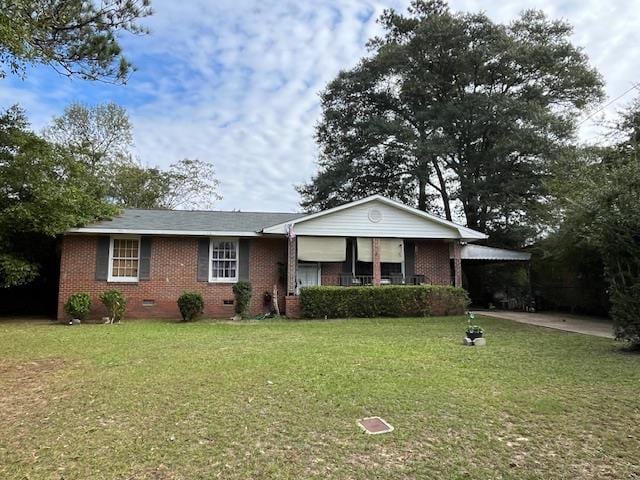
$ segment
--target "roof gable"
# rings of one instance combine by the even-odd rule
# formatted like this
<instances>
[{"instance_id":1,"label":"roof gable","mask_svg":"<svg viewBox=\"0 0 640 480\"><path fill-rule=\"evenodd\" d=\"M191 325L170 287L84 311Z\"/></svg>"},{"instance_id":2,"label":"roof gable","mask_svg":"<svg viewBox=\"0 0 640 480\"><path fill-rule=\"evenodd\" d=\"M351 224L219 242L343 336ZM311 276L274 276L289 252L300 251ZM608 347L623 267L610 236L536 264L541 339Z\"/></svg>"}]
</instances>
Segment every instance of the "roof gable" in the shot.
<instances>
[{"instance_id":1,"label":"roof gable","mask_svg":"<svg viewBox=\"0 0 640 480\"><path fill-rule=\"evenodd\" d=\"M470 241L487 238L487 236L481 233L379 195L376 195L323 211L298 218L291 221L265 228L263 233L285 233L288 224L293 224L295 232L300 235L353 236L420 238L440 238L463 239Z\"/></svg>"}]
</instances>

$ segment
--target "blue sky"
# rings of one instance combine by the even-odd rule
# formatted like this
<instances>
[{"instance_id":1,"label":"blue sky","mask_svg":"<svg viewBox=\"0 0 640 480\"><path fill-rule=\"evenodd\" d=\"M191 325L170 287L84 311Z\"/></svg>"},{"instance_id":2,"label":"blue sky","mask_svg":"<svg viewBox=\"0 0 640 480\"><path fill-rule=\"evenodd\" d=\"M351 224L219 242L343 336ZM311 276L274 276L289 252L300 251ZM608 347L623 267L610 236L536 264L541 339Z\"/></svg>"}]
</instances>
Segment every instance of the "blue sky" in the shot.
<instances>
[{"instance_id":1,"label":"blue sky","mask_svg":"<svg viewBox=\"0 0 640 480\"><path fill-rule=\"evenodd\" d=\"M91 104L113 100L128 108L133 123L137 154L144 164L165 166L183 157L213 161L220 180L223 199L215 205L221 209L297 211L299 199L293 185L304 182L314 173L317 150L312 133L320 114L318 94L340 69L351 68L365 53L365 41L379 31L375 20L386 6L404 10L409 1L341 0L248 0L186 1L156 0L152 2L155 14L142 22L152 30L148 36L122 38L126 55L138 68L125 87L67 79L43 67L30 69L25 80L9 76L0 82L0 109L17 102L26 108L35 129L42 128L69 103L79 101ZM583 47L605 79L609 98L614 98L640 80L640 5L637 1L561 0L482 1L454 0L449 3L454 10L485 10L494 20L507 22L526 8L541 8L554 18L565 18L575 26L574 43ZM590 120L580 130L584 140L597 139L601 132ZM610 116L634 95L630 94L593 119Z\"/></svg>"}]
</instances>

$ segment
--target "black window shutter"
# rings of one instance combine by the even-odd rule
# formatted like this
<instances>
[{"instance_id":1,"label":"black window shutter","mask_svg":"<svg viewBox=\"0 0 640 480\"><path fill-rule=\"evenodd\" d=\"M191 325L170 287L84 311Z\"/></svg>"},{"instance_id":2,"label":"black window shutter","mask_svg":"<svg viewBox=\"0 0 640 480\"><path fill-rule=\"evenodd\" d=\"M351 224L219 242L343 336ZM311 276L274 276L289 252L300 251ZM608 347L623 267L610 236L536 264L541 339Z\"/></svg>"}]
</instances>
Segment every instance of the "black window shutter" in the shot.
<instances>
[{"instance_id":1,"label":"black window shutter","mask_svg":"<svg viewBox=\"0 0 640 480\"><path fill-rule=\"evenodd\" d=\"M198 247L197 270L197 281L206 282L209 278L209 253L210 239L206 238L198 239Z\"/></svg>"},{"instance_id":2,"label":"black window shutter","mask_svg":"<svg viewBox=\"0 0 640 480\"><path fill-rule=\"evenodd\" d=\"M142 236L140 242L140 255L139 278L141 280L150 280L150 265L151 249L152 237L148 236Z\"/></svg>"},{"instance_id":3,"label":"black window shutter","mask_svg":"<svg viewBox=\"0 0 640 480\"><path fill-rule=\"evenodd\" d=\"M411 276L415 275L415 241L411 240L404 240L404 250L405 272L405 276Z\"/></svg>"},{"instance_id":4,"label":"black window shutter","mask_svg":"<svg viewBox=\"0 0 640 480\"><path fill-rule=\"evenodd\" d=\"M239 254L238 279L241 281L249 281L249 271L250 249L250 239L239 239Z\"/></svg>"},{"instance_id":5,"label":"black window shutter","mask_svg":"<svg viewBox=\"0 0 640 480\"><path fill-rule=\"evenodd\" d=\"M95 279L97 280L106 281L108 278L109 260L110 238L109 236L98 236L97 239L96 262Z\"/></svg>"}]
</instances>

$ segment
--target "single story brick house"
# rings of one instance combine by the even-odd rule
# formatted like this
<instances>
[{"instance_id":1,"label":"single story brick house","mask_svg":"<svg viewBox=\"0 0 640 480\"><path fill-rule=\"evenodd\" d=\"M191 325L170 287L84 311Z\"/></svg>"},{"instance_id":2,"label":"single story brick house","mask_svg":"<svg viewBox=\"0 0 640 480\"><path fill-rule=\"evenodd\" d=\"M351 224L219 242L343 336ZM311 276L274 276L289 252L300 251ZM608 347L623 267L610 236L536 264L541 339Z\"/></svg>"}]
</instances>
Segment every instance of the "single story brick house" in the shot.
<instances>
[{"instance_id":1,"label":"single story brick house","mask_svg":"<svg viewBox=\"0 0 640 480\"><path fill-rule=\"evenodd\" d=\"M337 285L347 287L355 285L414 284L428 283L461 285L461 261L466 243L487 238L484 234L378 195L312 214L292 213L159 210L126 209L117 217L67 231L63 237L58 304L58 318L65 318L63 306L71 293L88 292L92 297L92 316L99 317L105 313L98 299L101 292L113 288L119 288L128 298L127 317L132 318L179 317L176 300L183 291L199 291L205 299L205 315L212 317L231 317L234 311L232 285L239 280L249 280L254 288L250 308L251 314L260 314L270 307L264 295L278 285L280 308L290 317L299 317L298 293L301 287L313 285Z\"/></svg>"}]
</instances>

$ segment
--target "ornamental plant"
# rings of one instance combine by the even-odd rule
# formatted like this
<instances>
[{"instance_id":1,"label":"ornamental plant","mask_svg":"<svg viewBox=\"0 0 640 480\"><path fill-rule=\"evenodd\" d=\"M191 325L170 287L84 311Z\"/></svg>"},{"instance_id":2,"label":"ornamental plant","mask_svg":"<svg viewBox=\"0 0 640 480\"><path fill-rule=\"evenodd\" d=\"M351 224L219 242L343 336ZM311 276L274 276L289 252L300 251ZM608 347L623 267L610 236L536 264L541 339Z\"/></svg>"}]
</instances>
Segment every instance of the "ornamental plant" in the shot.
<instances>
[{"instance_id":1,"label":"ornamental plant","mask_svg":"<svg viewBox=\"0 0 640 480\"><path fill-rule=\"evenodd\" d=\"M75 293L70 295L67 301L64 306L65 312L73 319L78 319L82 320L86 317L90 310L91 302L91 296L87 293Z\"/></svg>"},{"instance_id":2,"label":"ornamental plant","mask_svg":"<svg viewBox=\"0 0 640 480\"><path fill-rule=\"evenodd\" d=\"M472 323L475 319L475 315L471 312L467 312L467 323L468 325L466 331L467 334L480 334L480 335L484 334L484 329L481 327L477 325L473 325Z\"/></svg>"},{"instance_id":3,"label":"ornamental plant","mask_svg":"<svg viewBox=\"0 0 640 480\"><path fill-rule=\"evenodd\" d=\"M235 313L243 317L246 313L250 302L252 292L252 288L250 282L243 281L239 281L233 285L232 289L235 297Z\"/></svg>"},{"instance_id":4,"label":"ornamental plant","mask_svg":"<svg viewBox=\"0 0 640 480\"><path fill-rule=\"evenodd\" d=\"M100 299L107 310L109 318L109 323L120 323L124 318L127 302L122 292L116 289L104 291L100 296Z\"/></svg>"},{"instance_id":5,"label":"ornamental plant","mask_svg":"<svg viewBox=\"0 0 640 480\"><path fill-rule=\"evenodd\" d=\"M203 313L204 307L204 301L202 295L197 292L183 292L178 299L177 302L183 321L191 321Z\"/></svg>"},{"instance_id":6,"label":"ornamental plant","mask_svg":"<svg viewBox=\"0 0 640 480\"><path fill-rule=\"evenodd\" d=\"M484 330L482 327L475 325L471 325L467 327L466 332L468 334L484 334Z\"/></svg>"}]
</instances>

